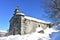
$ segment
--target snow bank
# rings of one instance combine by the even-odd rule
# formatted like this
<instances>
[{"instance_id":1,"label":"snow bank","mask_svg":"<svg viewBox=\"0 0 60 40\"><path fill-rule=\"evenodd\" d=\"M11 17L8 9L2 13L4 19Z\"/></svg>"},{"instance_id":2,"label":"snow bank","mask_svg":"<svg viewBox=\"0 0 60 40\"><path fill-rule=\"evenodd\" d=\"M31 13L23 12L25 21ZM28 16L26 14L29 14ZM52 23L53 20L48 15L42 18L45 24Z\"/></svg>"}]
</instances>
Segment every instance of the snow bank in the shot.
<instances>
[{"instance_id":1,"label":"snow bank","mask_svg":"<svg viewBox=\"0 0 60 40\"><path fill-rule=\"evenodd\" d=\"M0 37L6 36L6 32L7 34L8 32L4 30L0 30Z\"/></svg>"},{"instance_id":2,"label":"snow bank","mask_svg":"<svg viewBox=\"0 0 60 40\"><path fill-rule=\"evenodd\" d=\"M6 33L8 32L4 30L0 30L0 32L2 32Z\"/></svg>"},{"instance_id":3,"label":"snow bank","mask_svg":"<svg viewBox=\"0 0 60 40\"><path fill-rule=\"evenodd\" d=\"M47 29L44 30L44 34L41 33L37 33L38 31L37 30L40 30L40 29L36 29L36 31L30 34L26 34L26 35L11 35L6 37L0 37L0 40L50 40L51 38L49 37L49 34L51 34L52 32L58 32L52 28L49 29L48 27ZM42 29L41 30L42 30Z\"/></svg>"},{"instance_id":4,"label":"snow bank","mask_svg":"<svg viewBox=\"0 0 60 40\"><path fill-rule=\"evenodd\" d=\"M35 33L31 33L33 34L21 35L23 36L19 35L11 35L7 37L0 37L0 40L49 40L49 38L48 37L44 37L44 35L43 34Z\"/></svg>"}]
</instances>

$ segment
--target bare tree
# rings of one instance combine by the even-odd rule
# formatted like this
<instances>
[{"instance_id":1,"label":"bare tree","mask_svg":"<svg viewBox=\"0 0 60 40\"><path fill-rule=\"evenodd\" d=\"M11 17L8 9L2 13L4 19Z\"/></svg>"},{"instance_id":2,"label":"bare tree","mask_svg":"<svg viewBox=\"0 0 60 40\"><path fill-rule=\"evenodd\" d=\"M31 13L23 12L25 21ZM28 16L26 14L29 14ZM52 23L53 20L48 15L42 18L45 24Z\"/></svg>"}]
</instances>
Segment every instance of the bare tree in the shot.
<instances>
[{"instance_id":1,"label":"bare tree","mask_svg":"<svg viewBox=\"0 0 60 40\"><path fill-rule=\"evenodd\" d=\"M48 15L48 17L55 21L55 22L60 21L60 0L47 0L44 2L48 4L44 4L47 5L43 7L45 7L45 11Z\"/></svg>"},{"instance_id":2,"label":"bare tree","mask_svg":"<svg viewBox=\"0 0 60 40\"><path fill-rule=\"evenodd\" d=\"M53 25L52 23L51 26L55 26L56 24L56 26L60 24L60 0L44 0L44 7L43 7L45 10L45 12L47 16L48 17L54 21Z\"/></svg>"}]
</instances>

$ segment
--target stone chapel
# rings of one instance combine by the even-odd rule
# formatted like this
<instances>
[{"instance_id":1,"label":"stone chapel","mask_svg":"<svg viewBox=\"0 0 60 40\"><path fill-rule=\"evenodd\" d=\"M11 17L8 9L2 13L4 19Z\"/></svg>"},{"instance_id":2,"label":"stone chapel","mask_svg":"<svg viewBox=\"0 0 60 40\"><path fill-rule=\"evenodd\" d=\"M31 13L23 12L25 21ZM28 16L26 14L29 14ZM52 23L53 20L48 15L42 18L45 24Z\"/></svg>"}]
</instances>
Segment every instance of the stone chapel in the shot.
<instances>
[{"instance_id":1,"label":"stone chapel","mask_svg":"<svg viewBox=\"0 0 60 40\"><path fill-rule=\"evenodd\" d=\"M43 29L47 29L45 28L50 27L50 22L48 22L34 18L27 16L24 14L19 12L19 10L17 6L12 17L9 22L10 22L9 33L9 35L13 35L20 34L21 35L31 33L38 27L42 27Z\"/></svg>"}]
</instances>

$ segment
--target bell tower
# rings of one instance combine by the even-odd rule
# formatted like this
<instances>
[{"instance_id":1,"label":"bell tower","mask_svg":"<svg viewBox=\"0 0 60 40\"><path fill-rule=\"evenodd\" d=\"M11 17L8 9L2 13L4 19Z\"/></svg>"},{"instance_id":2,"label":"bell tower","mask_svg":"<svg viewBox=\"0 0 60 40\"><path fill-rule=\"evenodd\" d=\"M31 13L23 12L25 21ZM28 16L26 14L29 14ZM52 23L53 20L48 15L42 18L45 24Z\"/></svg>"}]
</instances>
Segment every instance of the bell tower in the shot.
<instances>
[{"instance_id":1,"label":"bell tower","mask_svg":"<svg viewBox=\"0 0 60 40\"><path fill-rule=\"evenodd\" d=\"M23 13L19 13L19 10L18 5L15 9L14 13L12 17L9 22L10 22L9 35L13 35L20 34L20 35L24 34L23 30L23 26L24 14Z\"/></svg>"}]
</instances>

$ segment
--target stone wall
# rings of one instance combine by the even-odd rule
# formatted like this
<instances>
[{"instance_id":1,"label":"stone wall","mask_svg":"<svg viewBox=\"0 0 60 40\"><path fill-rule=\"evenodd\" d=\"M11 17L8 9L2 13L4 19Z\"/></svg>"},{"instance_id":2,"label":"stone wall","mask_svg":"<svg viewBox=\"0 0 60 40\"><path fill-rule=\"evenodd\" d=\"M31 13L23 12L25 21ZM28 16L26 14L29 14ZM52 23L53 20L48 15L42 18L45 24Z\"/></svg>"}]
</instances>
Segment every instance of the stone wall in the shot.
<instances>
[{"instance_id":1,"label":"stone wall","mask_svg":"<svg viewBox=\"0 0 60 40\"><path fill-rule=\"evenodd\" d=\"M44 23L37 22L32 20L26 19L24 19L23 22L24 28L24 32L23 30L24 34L26 34L31 33L35 31L36 27L40 27L39 26L43 28L43 29L47 29L46 28L48 25Z\"/></svg>"}]
</instances>

